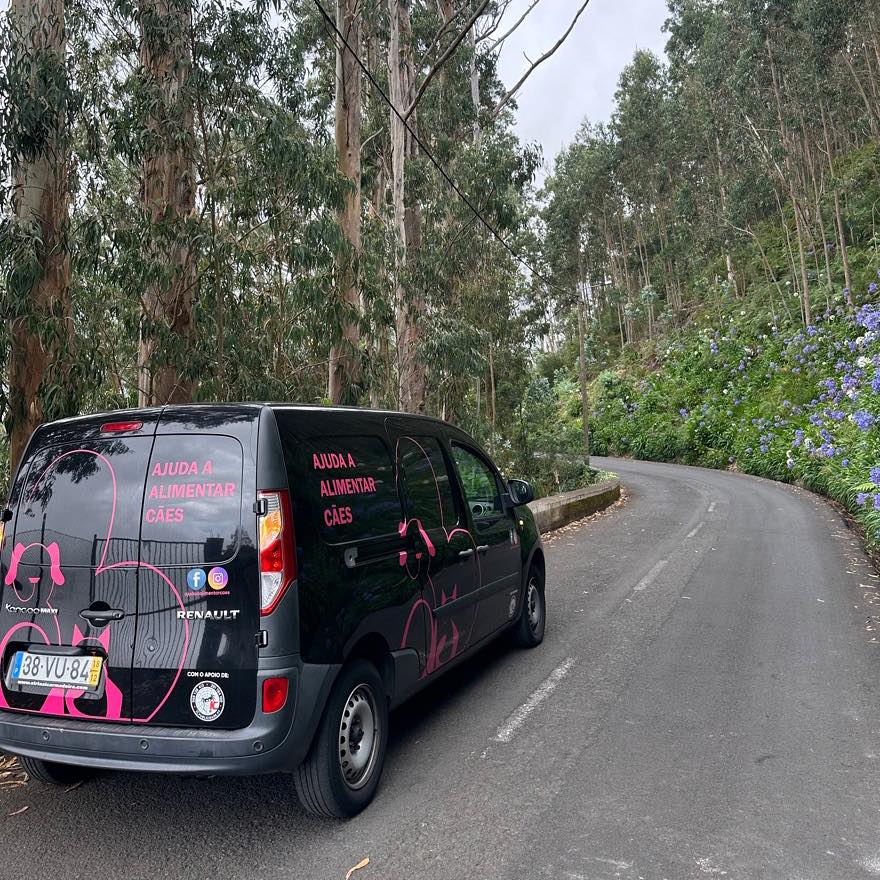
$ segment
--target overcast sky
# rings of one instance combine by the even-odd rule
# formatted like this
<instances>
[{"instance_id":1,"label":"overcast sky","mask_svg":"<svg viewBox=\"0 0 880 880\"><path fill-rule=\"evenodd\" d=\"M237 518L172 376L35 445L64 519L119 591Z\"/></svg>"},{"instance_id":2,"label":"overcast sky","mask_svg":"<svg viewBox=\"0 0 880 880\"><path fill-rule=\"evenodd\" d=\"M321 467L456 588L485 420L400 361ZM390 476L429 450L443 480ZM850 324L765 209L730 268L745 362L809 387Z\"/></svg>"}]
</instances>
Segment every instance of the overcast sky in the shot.
<instances>
[{"instance_id":1,"label":"overcast sky","mask_svg":"<svg viewBox=\"0 0 880 880\"><path fill-rule=\"evenodd\" d=\"M662 26L667 16L666 0L592 0L564 44L531 75L518 95L517 132L522 140L542 144L545 163L549 168L560 149L572 140L585 116L595 122L608 120L613 107L613 98L619 75L638 48L651 50L662 56L666 38ZM529 66L524 54L533 61L550 48L565 30L579 7L581 0L542 0L502 48L500 71L509 88ZM527 0L514 0L505 18L512 24L528 6Z\"/></svg>"}]
</instances>

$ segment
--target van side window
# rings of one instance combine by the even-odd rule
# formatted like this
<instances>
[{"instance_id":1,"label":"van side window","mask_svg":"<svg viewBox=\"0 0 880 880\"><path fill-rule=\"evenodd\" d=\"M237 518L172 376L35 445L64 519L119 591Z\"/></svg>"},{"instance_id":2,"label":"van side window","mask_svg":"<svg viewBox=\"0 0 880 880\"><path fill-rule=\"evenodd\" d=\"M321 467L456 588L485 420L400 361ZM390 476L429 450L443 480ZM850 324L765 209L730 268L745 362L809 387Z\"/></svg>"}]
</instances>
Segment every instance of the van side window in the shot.
<instances>
[{"instance_id":1,"label":"van side window","mask_svg":"<svg viewBox=\"0 0 880 880\"><path fill-rule=\"evenodd\" d=\"M424 528L428 530L441 527L450 528L457 524L457 516L445 457L437 438L428 436L402 436L398 442L398 461L406 487L408 517L420 520Z\"/></svg>"},{"instance_id":2,"label":"van side window","mask_svg":"<svg viewBox=\"0 0 880 880\"><path fill-rule=\"evenodd\" d=\"M311 515L323 539L332 544L357 541L396 534L402 517L400 501L396 490L392 460L386 443L377 436L315 437L306 443L306 482L298 479L290 485L295 498L305 494L312 510Z\"/></svg>"},{"instance_id":3,"label":"van side window","mask_svg":"<svg viewBox=\"0 0 880 880\"><path fill-rule=\"evenodd\" d=\"M466 502L475 520L495 517L503 513L502 500L495 473L483 458L466 448L454 443L452 443L452 453L465 496Z\"/></svg>"}]
</instances>

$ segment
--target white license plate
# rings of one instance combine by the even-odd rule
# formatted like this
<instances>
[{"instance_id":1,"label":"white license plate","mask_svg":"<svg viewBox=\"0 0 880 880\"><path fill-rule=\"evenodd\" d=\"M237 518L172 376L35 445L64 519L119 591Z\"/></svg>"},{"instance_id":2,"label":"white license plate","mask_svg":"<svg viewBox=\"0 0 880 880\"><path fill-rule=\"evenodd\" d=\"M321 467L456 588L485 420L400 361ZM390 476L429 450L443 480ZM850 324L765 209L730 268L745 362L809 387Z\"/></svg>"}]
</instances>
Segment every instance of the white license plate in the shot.
<instances>
[{"instance_id":1,"label":"white license plate","mask_svg":"<svg viewBox=\"0 0 880 880\"><path fill-rule=\"evenodd\" d=\"M13 659L9 675L9 683L13 688L20 687L30 689L56 688L82 690L96 692L100 689L103 659L97 656L85 655L69 655L33 653L18 650Z\"/></svg>"}]
</instances>

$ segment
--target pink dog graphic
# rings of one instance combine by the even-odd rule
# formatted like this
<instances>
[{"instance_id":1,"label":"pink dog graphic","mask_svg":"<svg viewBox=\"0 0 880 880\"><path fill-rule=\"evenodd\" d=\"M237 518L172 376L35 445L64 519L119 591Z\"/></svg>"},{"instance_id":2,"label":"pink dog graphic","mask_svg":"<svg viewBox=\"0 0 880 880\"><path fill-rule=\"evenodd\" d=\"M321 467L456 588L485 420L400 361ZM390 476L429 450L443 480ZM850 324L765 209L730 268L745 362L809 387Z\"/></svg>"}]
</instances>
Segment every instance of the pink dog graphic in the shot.
<instances>
[{"instance_id":1,"label":"pink dog graphic","mask_svg":"<svg viewBox=\"0 0 880 880\"><path fill-rule=\"evenodd\" d=\"M185 619L178 622L184 627L184 639L175 675L167 691L153 708L144 717L122 718L123 693L106 674L104 707L100 715L86 714L76 706L76 701L85 694L84 690L56 688L49 692L39 709L33 710L14 708L18 711L30 711L44 714L112 721L131 720L137 723L148 723L156 716L171 695L183 671L190 638L190 623ZM162 579L169 590L177 607L186 610L180 592L164 572L154 566L134 560L105 564L112 536L117 504L117 483L114 468L108 458L93 450L75 449L64 453L53 460L32 486L26 502L32 500L43 481L62 460L71 455L90 455L100 460L107 470L113 483L112 501L108 516L108 524L101 557L94 573L96 582L102 573L118 569L138 568L151 571ZM26 553L36 548L44 551L50 561L49 574L51 585L48 596L40 604L53 610L52 599L56 590L66 584L58 544L53 542L48 545L37 543L25 544L17 543L12 552L9 569L3 582L24 605L35 599L40 577L29 577L31 591L27 592L18 579L18 570ZM7 645L18 632L18 639L33 640L36 634L46 646L65 645L76 646L88 644L102 648L105 655L109 655L113 628L112 621L95 636L85 636L78 624L74 623L69 642L64 641L57 613L53 619L55 628L54 639L38 624L27 621L16 623L0 638L0 657L4 656ZM10 709L5 689L0 687L0 709Z\"/></svg>"}]
</instances>

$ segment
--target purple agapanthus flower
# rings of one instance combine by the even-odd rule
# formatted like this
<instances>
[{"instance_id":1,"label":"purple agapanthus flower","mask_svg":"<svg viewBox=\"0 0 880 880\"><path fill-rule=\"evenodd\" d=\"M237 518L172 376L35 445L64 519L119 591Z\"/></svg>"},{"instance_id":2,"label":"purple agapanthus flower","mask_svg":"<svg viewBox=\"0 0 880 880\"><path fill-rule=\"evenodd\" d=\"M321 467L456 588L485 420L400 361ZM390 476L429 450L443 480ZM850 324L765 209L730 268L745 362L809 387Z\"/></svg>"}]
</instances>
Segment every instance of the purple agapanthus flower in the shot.
<instances>
[{"instance_id":1,"label":"purple agapanthus flower","mask_svg":"<svg viewBox=\"0 0 880 880\"><path fill-rule=\"evenodd\" d=\"M853 420L859 429L864 432L869 430L873 425L875 421L875 417L870 413L864 410L858 410L853 415Z\"/></svg>"},{"instance_id":2,"label":"purple agapanthus flower","mask_svg":"<svg viewBox=\"0 0 880 880\"><path fill-rule=\"evenodd\" d=\"M870 473L870 479L872 483L876 486L880 487L880 466L871 468Z\"/></svg>"},{"instance_id":3,"label":"purple agapanthus flower","mask_svg":"<svg viewBox=\"0 0 880 880\"><path fill-rule=\"evenodd\" d=\"M870 494L861 492L856 495L855 503L860 507L864 507L871 496Z\"/></svg>"}]
</instances>

